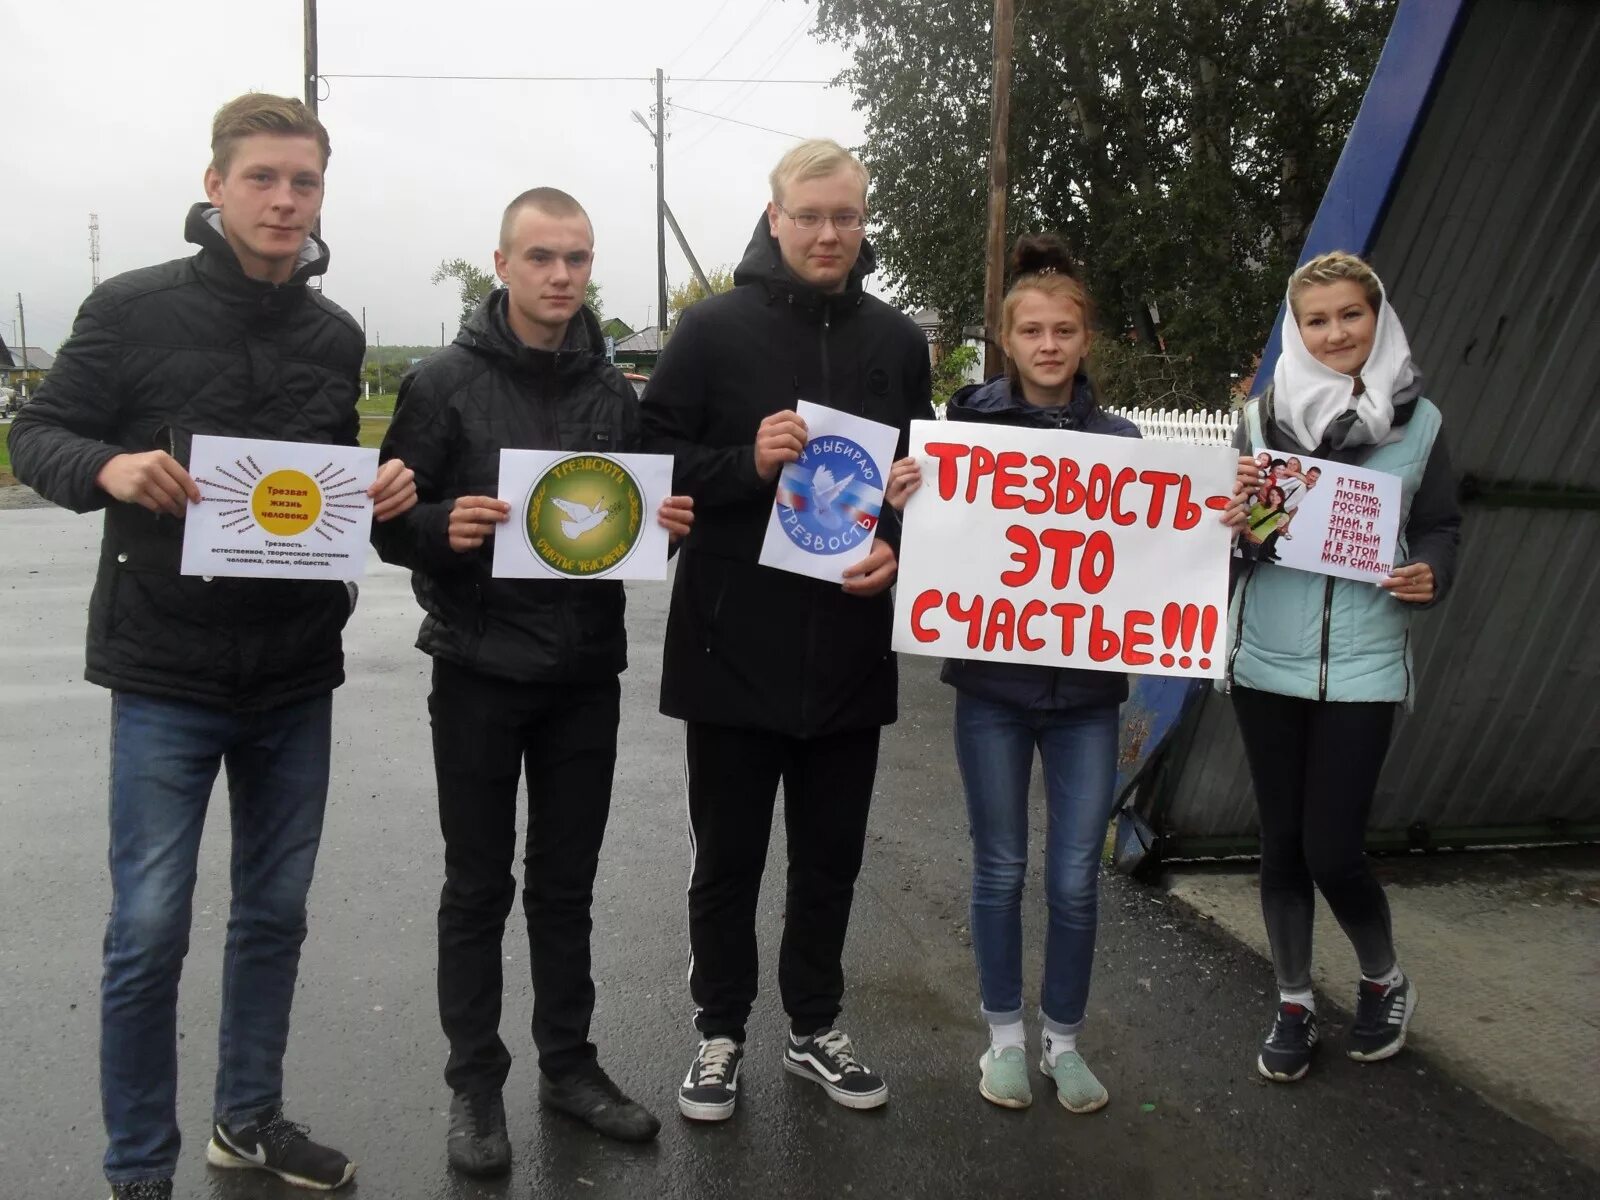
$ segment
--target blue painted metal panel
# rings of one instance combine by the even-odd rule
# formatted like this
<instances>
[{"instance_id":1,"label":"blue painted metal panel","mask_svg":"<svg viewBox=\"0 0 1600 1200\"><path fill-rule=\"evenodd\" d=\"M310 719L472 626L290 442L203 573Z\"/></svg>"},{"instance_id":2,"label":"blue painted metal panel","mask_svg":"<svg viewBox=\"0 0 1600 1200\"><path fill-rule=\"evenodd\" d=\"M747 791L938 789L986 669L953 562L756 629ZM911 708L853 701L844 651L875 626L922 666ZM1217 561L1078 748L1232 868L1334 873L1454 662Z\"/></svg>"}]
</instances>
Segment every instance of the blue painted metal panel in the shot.
<instances>
[{"instance_id":1,"label":"blue painted metal panel","mask_svg":"<svg viewBox=\"0 0 1600 1200\"><path fill-rule=\"evenodd\" d=\"M1374 75L1311 227L1299 261L1337 249L1366 256L1436 82L1447 59L1449 46L1469 0L1401 0ZM1280 304L1251 392L1258 395L1270 380L1280 351L1283 308Z\"/></svg>"}]
</instances>

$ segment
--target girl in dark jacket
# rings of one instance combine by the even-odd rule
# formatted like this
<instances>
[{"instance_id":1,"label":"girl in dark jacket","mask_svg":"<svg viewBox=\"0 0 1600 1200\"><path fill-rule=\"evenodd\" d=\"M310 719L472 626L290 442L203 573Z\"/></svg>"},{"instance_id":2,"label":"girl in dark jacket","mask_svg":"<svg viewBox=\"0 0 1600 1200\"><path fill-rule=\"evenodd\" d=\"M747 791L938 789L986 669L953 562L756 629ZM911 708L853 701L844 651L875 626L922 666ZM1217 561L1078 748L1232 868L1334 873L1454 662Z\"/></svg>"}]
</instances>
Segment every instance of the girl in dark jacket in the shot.
<instances>
[{"instance_id":1,"label":"girl in dark jacket","mask_svg":"<svg viewBox=\"0 0 1600 1200\"><path fill-rule=\"evenodd\" d=\"M1048 923L1041 1006L1044 1025L1040 1069L1053 1080L1061 1105L1078 1114L1104 1107L1109 1095L1077 1051L1077 1035L1083 1026L1096 938L1099 863L1113 802L1120 704L1127 696L1127 678L1119 673L949 659L941 677L957 689L954 735L973 844L972 931L983 1014L990 1027L990 1044L981 1057L980 1094L1000 1107L1023 1108L1030 1104L1022 994L1021 900L1028 857L1028 790L1035 751L1042 756L1047 799L1046 864ZM1092 304L1061 242L1051 236L1019 240L1012 257L1014 282L1005 300L1001 340L1013 373L958 392L949 405L948 418L1137 438L1138 427L1101 409L1083 364L1091 341ZM888 497L900 509L921 481L918 462L907 457L894 465Z\"/></svg>"}]
</instances>

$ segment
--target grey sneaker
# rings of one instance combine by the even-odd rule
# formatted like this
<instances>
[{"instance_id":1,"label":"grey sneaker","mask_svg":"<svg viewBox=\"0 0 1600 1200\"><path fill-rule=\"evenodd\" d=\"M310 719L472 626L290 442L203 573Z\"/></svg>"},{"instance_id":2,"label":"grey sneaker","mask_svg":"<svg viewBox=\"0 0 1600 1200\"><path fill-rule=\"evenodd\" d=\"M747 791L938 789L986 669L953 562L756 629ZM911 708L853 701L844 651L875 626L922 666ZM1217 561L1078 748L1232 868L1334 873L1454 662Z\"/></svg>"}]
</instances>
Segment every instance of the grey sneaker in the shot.
<instances>
[{"instance_id":1,"label":"grey sneaker","mask_svg":"<svg viewBox=\"0 0 1600 1200\"><path fill-rule=\"evenodd\" d=\"M1348 1056L1356 1061L1369 1062L1382 1060L1396 1055L1404 1046L1408 1027L1416 1006L1416 990L1408 977L1402 977L1401 981L1388 987L1362 978L1358 988L1356 1015L1349 1033Z\"/></svg>"},{"instance_id":2,"label":"grey sneaker","mask_svg":"<svg viewBox=\"0 0 1600 1200\"><path fill-rule=\"evenodd\" d=\"M787 1071L822 1086L835 1102L852 1109L873 1109L888 1103L888 1088L883 1079L856 1059L849 1037L838 1029L825 1029L807 1037L797 1037L791 1032L785 1054L784 1066Z\"/></svg>"},{"instance_id":3,"label":"grey sneaker","mask_svg":"<svg viewBox=\"0 0 1600 1200\"><path fill-rule=\"evenodd\" d=\"M455 1093L450 1106L450 1123L447 1138L447 1159L452 1168L465 1174L482 1177L501 1175L510 1169L511 1155L502 1093L496 1090L476 1093Z\"/></svg>"},{"instance_id":4,"label":"grey sneaker","mask_svg":"<svg viewBox=\"0 0 1600 1200\"><path fill-rule=\"evenodd\" d=\"M1057 1056L1053 1067L1043 1055L1040 1061L1040 1070L1056 1084L1059 1103L1070 1112L1081 1114L1097 1111L1108 1103L1109 1097L1106 1090L1077 1051L1062 1051Z\"/></svg>"}]
</instances>

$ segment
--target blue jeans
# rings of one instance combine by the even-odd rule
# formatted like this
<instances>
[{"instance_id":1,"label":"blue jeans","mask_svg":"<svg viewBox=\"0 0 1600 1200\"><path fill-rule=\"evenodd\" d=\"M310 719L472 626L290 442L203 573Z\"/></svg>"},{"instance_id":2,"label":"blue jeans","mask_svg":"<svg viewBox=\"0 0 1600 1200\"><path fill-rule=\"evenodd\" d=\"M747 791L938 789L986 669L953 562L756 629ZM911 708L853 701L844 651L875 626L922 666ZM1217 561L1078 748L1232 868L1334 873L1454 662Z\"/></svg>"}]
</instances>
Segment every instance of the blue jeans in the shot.
<instances>
[{"instance_id":1,"label":"blue jeans","mask_svg":"<svg viewBox=\"0 0 1600 1200\"><path fill-rule=\"evenodd\" d=\"M1049 711L1029 710L958 692L955 713L955 749L965 788L973 850L971 926L984 1017L994 1023L1005 1023L1022 1018L1022 898L1028 859L1028 791L1036 746L1042 756L1047 803L1045 867L1048 919L1041 1008L1048 1027L1062 1033L1076 1032L1083 1024L1093 963L1098 913L1098 873L1113 802L1119 721L1116 705Z\"/></svg>"},{"instance_id":2,"label":"blue jeans","mask_svg":"<svg viewBox=\"0 0 1600 1200\"><path fill-rule=\"evenodd\" d=\"M210 794L220 765L226 765L232 822L231 905L225 946L214 1119L243 1124L281 1104L282 1061L306 920L306 903L321 834L329 776L331 693L266 712L243 715L178 701L116 691L112 695L109 857L113 902L105 938L101 1023L101 1098L108 1139L104 1173L112 1183L171 1177L181 1145L176 1115L178 986L189 937L199 846Z\"/></svg>"}]
</instances>

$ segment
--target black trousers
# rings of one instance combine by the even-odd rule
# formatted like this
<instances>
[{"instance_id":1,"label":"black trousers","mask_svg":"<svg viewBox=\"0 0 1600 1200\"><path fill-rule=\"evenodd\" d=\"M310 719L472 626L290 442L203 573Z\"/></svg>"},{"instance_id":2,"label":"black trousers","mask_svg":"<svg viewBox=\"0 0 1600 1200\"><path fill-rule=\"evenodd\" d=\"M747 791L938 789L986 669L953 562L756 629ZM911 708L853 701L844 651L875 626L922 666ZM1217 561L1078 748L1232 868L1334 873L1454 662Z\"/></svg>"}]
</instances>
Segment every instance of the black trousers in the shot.
<instances>
[{"instance_id":1,"label":"black trousers","mask_svg":"<svg viewBox=\"0 0 1600 1200\"><path fill-rule=\"evenodd\" d=\"M1255 790L1261 829L1260 895L1279 988L1293 992L1310 988L1315 889L1320 891L1355 949L1363 976L1378 978L1391 971L1396 963L1389 906L1364 851L1364 836L1380 771L1390 743L1395 704L1322 702L1235 687L1232 694Z\"/></svg>"},{"instance_id":2,"label":"black trousers","mask_svg":"<svg viewBox=\"0 0 1600 1200\"><path fill-rule=\"evenodd\" d=\"M445 854L445 878L438 915L438 994L442 1025L451 1046L444 1077L456 1092L501 1088L512 1059L499 1034L502 999L502 936L516 891L513 869L518 781L526 766L529 798L523 890L534 998L532 1034L543 1073L557 1079L596 1057L588 1035L596 995L590 972L591 901L610 802L616 752L620 687L615 677L591 686L515 683L483 675L446 661L435 660L429 704Z\"/></svg>"},{"instance_id":3,"label":"black trousers","mask_svg":"<svg viewBox=\"0 0 1600 1200\"><path fill-rule=\"evenodd\" d=\"M779 954L779 986L793 1032L807 1035L834 1024L843 996L842 954L864 842L878 755L880 727L803 740L769 732L690 722L687 727L686 769L694 863L689 891L690 989L697 1008L695 1022L703 1037L727 1036L741 1042L758 987L756 913L779 781L783 783L789 865L784 928Z\"/></svg>"}]
</instances>

